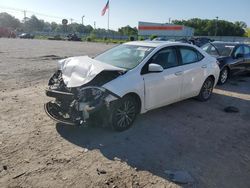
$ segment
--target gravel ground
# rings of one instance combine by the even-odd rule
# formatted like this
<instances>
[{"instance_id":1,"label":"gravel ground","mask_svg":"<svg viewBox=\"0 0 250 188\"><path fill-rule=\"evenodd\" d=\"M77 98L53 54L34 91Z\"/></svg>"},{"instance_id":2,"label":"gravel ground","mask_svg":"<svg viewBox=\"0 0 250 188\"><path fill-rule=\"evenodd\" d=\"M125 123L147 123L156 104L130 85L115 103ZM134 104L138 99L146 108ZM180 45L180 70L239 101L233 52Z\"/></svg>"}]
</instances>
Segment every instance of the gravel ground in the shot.
<instances>
[{"instance_id":1,"label":"gravel ground","mask_svg":"<svg viewBox=\"0 0 250 188\"><path fill-rule=\"evenodd\" d=\"M93 56L113 46L111 45L92 43L38 40L0 39L0 175L0 187L158 187L228 187L250 188L250 77L244 76L234 78L224 86L217 87L211 100L204 103L192 99L184 101L140 115L130 130L120 133L97 127L80 128L58 124L48 118L43 109L43 104L49 100L44 93L48 79L56 69L56 60L70 56L86 55ZM194 178L194 183L177 185L169 180L164 172L167 170L181 170L189 173ZM239 107L240 113L226 113L222 110L228 106L234 106Z\"/></svg>"}]
</instances>

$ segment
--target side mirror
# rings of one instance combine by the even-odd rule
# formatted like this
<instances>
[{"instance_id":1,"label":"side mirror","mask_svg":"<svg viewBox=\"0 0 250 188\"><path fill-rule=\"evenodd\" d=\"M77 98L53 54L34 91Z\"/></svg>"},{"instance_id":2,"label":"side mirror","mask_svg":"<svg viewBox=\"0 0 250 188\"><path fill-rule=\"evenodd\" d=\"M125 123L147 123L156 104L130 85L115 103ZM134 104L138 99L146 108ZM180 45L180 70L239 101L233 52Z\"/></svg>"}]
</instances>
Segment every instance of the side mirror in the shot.
<instances>
[{"instance_id":1,"label":"side mirror","mask_svg":"<svg viewBox=\"0 0 250 188\"><path fill-rule=\"evenodd\" d=\"M243 58L245 56L243 54L239 53L234 57L237 59Z\"/></svg>"},{"instance_id":2,"label":"side mirror","mask_svg":"<svg viewBox=\"0 0 250 188\"><path fill-rule=\"evenodd\" d=\"M157 64L151 63L150 65L149 63L148 71L151 72L162 72L164 70L162 66Z\"/></svg>"}]
</instances>

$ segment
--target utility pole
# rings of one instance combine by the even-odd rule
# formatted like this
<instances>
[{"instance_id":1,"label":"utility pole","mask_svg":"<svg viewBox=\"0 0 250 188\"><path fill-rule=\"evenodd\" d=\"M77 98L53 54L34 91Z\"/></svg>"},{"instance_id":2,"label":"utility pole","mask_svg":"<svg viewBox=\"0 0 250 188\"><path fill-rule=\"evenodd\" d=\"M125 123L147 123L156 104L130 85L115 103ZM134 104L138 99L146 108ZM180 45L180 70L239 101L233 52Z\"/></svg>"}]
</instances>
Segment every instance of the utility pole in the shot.
<instances>
[{"instance_id":1,"label":"utility pole","mask_svg":"<svg viewBox=\"0 0 250 188\"><path fill-rule=\"evenodd\" d=\"M169 25L171 22L171 16L169 19Z\"/></svg>"},{"instance_id":2,"label":"utility pole","mask_svg":"<svg viewBox=\"0 0 250 188\"><path fill-rule=\"evenodd\" d=\"M72 24L73 20L71 17L70 20L71 24Z\"/></svg>"},{"instance_id":3,"label":"utility pole","mask_svg":"<svg viewBox=\"0 0 250 188\"><path fill-rule=\"evenodd\" d=\"M23 11L24 15L24 24L26 21L26 10Z\"/></svg>"},{"instance_id":4,"label":"utility pole","mask_svg":"<svg viewBox=\"0 0 250 188\"><path fill-rule=\"evenodd\" d=\"M96 29L96 21L94 21L94 29Z\"/></svg>"},{"instance_id":5,"label":"utility pole","mask_svg":"<svg viewBox=\"0 0 250 188\"><path fill-rule=\"evenodd\" d=\"M218 17L219 19L218 15L216 18L216 25L215 32L215 36L217 36L218 28Z\"/></svg>"},{"instance_id":6,"label":"utility pole","mask_svg":"<svg viewBox=\"0 0 250 188\"><path fill-rule=\"evenodd\" d=\"M83 20L85 16L84 14L82 17L82 25L84 25L84 21Z\"/></svg>"}]
</instances>

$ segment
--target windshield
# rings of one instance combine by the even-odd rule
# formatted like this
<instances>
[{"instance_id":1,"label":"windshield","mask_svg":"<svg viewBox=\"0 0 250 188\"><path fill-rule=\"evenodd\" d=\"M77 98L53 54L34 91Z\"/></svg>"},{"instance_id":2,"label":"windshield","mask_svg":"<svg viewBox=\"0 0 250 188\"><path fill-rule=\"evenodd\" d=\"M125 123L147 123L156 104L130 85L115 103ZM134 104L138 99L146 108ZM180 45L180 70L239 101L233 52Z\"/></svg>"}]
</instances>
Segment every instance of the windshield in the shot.
<instances>
[{"instance_id":1,"label":"windshield","mask_svg":"<svg viewBox=\"0 0 250 188\"><path fill-rule=\"evenodd\" d=\"M98 55L95 59L102 62L121 68L124 68L128 70L132 69L142 62L142 60L155 48L149 47L140 46L132 45L120 45L118 46L113 48L107 51L102 54Z\"/></svg>"},{"instance_id":2,"label":"windshield","mask_svg":"<svg viewBox=\"0 0 250 188\"><path fill-rule=\"evenodd\" d=\"M209 43L205 45L201 48L209 54L215 56L230 56L231 53L235 46L235 44L229 43L215 43L211 44Z\"/></svg>"}]
</instances>

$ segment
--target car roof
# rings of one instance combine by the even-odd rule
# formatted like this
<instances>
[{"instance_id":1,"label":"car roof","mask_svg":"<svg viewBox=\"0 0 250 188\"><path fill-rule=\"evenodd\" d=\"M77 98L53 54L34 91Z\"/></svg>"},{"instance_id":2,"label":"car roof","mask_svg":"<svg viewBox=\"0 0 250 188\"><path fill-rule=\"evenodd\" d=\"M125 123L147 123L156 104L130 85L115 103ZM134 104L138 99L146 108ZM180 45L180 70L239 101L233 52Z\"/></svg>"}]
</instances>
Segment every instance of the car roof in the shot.
<instances>
[{"instance_id":1,"label":"car roof","mask_svg":"<svg viewBox=\"0 0 250 188\"><path fill-rule=\"evenodd\" d=\"M191 46L191 45L184 43L179 42L163 41L135 41L131 42L128 42L123 44L130 45L142 46L149 47L155 47L153 48L164 46L182 45L187 46Z\"/></svg>"}]
</instances>

